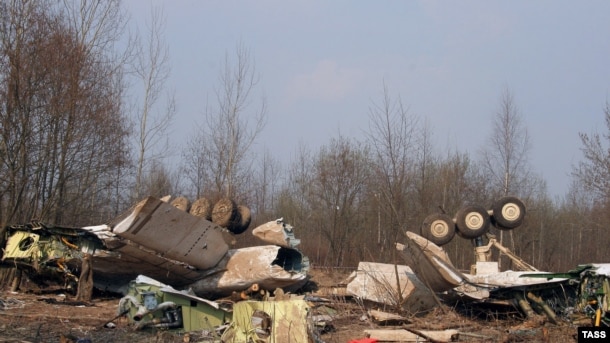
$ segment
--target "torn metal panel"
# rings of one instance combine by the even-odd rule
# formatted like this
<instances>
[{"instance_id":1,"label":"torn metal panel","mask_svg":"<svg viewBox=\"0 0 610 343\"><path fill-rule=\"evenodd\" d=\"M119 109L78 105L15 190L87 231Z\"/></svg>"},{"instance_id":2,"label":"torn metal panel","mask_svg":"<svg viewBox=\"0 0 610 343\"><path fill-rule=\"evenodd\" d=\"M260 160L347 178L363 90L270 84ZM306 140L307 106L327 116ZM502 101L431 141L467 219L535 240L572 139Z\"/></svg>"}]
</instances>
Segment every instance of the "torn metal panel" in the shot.
<instances>
[{"instance_id":1,"label":"torn metal panel","mask_svg":"<svg viewBox=\"0 0 610 343\"><path fill-rule=\"evenodd\" d=\"M516 292L523 292L534 286L538 289L554 288L561 283L565 283L567 279L559 278L548 280L532 278L523 278L528 272L510 271L499 272L494 274L476 275L464 274L467 281L454 288L452 292L465 299L490 303L501 305L511 305L511 302L506 303L505 300L510 300L514 298Z\"/></svg>"},{"instance_id":2,"label":"torn metal panel","mask_svg":"<svg viewBox=\"0 0 610 343\"><path fill-rule=\"evenodd\" d=\"M434 292L440 292L447 291L459 285L465 280L465 276L454 267L443 249L422 237L412 232L406 232L407 238L405 245L397 244L397 250L400 251L406 262L413 270L420 280Z\"/></svg>"},{"instance_id":3,"label":"torn metal panel","mask_svg":"<svg viewBox=\"0 0 610 343\"><path fill-rule=\"evenodd\" d=\"M309 307L304 300L286 300L284 301L242 301L235 304L233 308L232 323L222 335L222 342L246 342L279 343L289 342L296 343L309 343L308 324L308 319Z\"/></svg>"},{"instance_id":4,"label":"torn metal panel","mask_svg":"<svg viewBox=\"0 0 610 343\"><path fill-rule=\"evenodd\" d=\"M179 286L188 284L202 277L203 273L183 263L167 259L155 252L127 240L118 240L106 226L78 228L72 228L48 226L41 223L28 224L28 225L9 227L7 240L3 257L5 263L19 266L30 273L27 274L35 281L54 281L68 286L77 284L82 258L87 254L91 256L94 273L94 285L98 289L124 293L129 282L142 273ZM109 243L115 248L111 251L103 244Z\"/></svg>"},{"instance_id":5,"label":"torn metal panel","mask_svg":"<svg viewBox=\"0 0 610 343\"><path fill-rule=\"evenodd\" d=\"M123 245L113 250L112 254L104 255L95 254L92 259L94 270L94 283L97 288L116 292L124 294L129 282L140 274L144 274L161 281L165 283L170 283L175 286L185 286L203 277L205 272L183 263L165 258L156 252L143 247L127 240L123 240Z\"/></svg>"},{"instance_id":6,"label":"torn metal panel","mask_svg":"<svg viewBox=\"0 0 610 343\"><path fill-rule=\"evenodd\" d=\"M149 277L141 275L131 282L126 296L119 301L119 313L126 313L137 329L160 328L178 330L186 332L200 330L205 330L213 334L221 326L231 321L231 313L223 309L218 303L198 297L185 291L178 291L171 287Z\"/></svg>"},{"instance_id":7,"label":"torn metal panel","mask_svg":"<svg viewBox=\"0 0 610 343\"><path fill-rule=\"evenodd\" d=\"M193 216L167 203L153 197L149 197L136 205L133 211L123 220L113 227L113 233L121 237L139 244L162 254L167 258L183 262L200 269L213 268L228 251L228 246L222 237L221 228L214 224L200 217Z\"/></svg>"},{"instance_id":8,"label":"torn metal panel","mask_svg":"<svg viewBox=\"0 0 610 343\"><path fill-rule=\"evenodd\" d=\"M257 283L262 289L269 290L290 287L297 289L307 281L307 272L309 268L309 259L297 250L276 246L258 246L239 249L230 250L217 266L207 271L209 276L195 282L191 286L195 293L201 295L227 295L235 291L243 290Z\"/></svg>"},{"instance_id":9,"label":"torn metal panel","mask_svg":"<svg viewBox=\"0 0 610 343\"><path fill-rule=\"evenodd\" d=\"M300 240L295 238L292 226L284 222L282 217L279 219L263 224L252 230L252 234L256 237L268 243L288 248L294 248L300 244Z\"/></svg>"},{"instance_id":10,"label":"torn metal panel","mask_svg":"<svg viewBox=\"0 0 610 343\"><path fill-rule=\"evenodd\" d=\"M608 277L610 277L610 265L609 263L605 263L603 264L588 264L592 267L590 272L594 272L597 275L602 275Z\"/></svg>"},{"instance_id":11,"label":"torn metal panel","mask_svg":"<svg viewBox=\"0 0 610 343\"><path fill-rule=\"evenodd\" d=\"M42 284L52 281L63 285L70 290L76 286L82 259L86 254L90 254L104 247L102 241L88 232L73 228L48 226L41 223L32 223L24 225L6 227L6 241L2 258L4 264L16 266L25 271L32 280Z\"/></svg>"},{"instance_id":12,"label":"torn metal panel","mask_svg":"<svg viewBox=\"0 0 610 343\"><path fill-rule=\"evenodd\" d=\"M437 305L430 291L416 276L408 266L376 263L368 262L360 262L357 271L353 272L348 279L347 292L362 299L395 307L401 307L412 313L420 312L429 310L433 308Z\"/></svg>"},{"instance_id":13,"label":"torn metal panel","mask_svg":"<svg viewBox=\"0 0 610 343\"><path fill-rule=\"evenodd\" d=\"M495 274L473 275L465 274L470 282L476 284L485 285L492 289L497 288L516 287L523 286L546 283L560 282L565 280L565 278L555 278L551 280L542 280L539 278L528 278L526 277L529 272L506 270L508 271L493 273Z\"/></svg>"}]
</instances>

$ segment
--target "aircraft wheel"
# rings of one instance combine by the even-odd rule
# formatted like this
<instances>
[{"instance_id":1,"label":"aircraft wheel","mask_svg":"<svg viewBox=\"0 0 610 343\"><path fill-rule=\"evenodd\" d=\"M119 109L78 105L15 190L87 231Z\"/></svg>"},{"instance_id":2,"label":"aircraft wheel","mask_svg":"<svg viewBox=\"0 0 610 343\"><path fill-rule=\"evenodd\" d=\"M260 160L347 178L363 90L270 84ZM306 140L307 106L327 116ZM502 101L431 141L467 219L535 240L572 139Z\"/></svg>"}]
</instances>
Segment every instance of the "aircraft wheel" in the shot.
<instances>
[{"instance_id":1,"label":"aircraft wheel","mask_svg":"<svg viewBox=\"0 0 610 343\"><path fill-rule=\"evenodd\" d=\"M231 199L227 198L222 198L213 206L211 216L213 223L222 227L228 227L233 222L234 222L237 215L237 206L235 202Z\"/></svg>"},{"instance_id":2,"label":"aircraft wheel","mask_svg":"<svg viewBox=\"0 0 610 343\"><path fill-rule=\"evenodd\" d=\"M508 230L515 228L522 224L526 211L524 203L519 199L515 197L503 197L492 204L492 221L495 227L499 229Z\"/></svg>"},{"instance_id":3,"label":"aircraft wheel","mask_svg":"<svg viewBox=\"0 0 610 343\"><path fill-rule=\"evenodd\" d=\"M249 208L240 204L237 208L237 215L232 225L228 225L228 230L234 234L240 234L246 231L250 225L251 219L251 212Z\"/></svg>"},{"instance_id":4,"label":"aircraft wheel","mask_svg":"<svg viewBox=\"0 0 610 343\"><path fill-rule=\"evenodd\" d=\"M456 215L456 225L458 233L465 238L476 238L485 234L489 229L491 220L489 215L484 208L476 206L468 206L459 210Z\"/></svg>"},{"instance_id":5,"label":"aircraft wheel","mask_svg":"<svg viewBox=\"0 0 610 343\"><path fill-rule=\"evenodd\" d=\"M455 234L455 225L451 217L445 214L436 213L438 214L432 214L425 218L421 228L422 236L435 244L439 246L446 244L451 241Z\"/></svg>"}]
</instances>

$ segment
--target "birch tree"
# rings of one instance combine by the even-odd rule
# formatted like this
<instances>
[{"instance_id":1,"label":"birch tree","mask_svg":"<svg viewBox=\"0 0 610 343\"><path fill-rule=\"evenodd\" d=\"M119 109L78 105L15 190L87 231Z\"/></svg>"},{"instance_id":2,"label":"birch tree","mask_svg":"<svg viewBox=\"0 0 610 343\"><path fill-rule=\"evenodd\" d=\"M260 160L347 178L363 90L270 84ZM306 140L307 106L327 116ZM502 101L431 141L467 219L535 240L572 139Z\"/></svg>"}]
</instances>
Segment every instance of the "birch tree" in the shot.
<instances>
[{"instance_id":1,"label":"birch tree","mask_svg":"<svg viewBox=\"0 0 610 343\"><path fill-rule=\"evenodd\" d=\"M482 150L482 165L485 171L490 175L491 185L497 195L514 195L526 198L532 194L528 193L536 187L531 187L539 180L532 172L529 162L529 155L531 144L529 134L522 120L522 116L511 91L506 87L502 93L499 107L494 116L488 142Z\"/></svg>"},{"instance_id":2,"label":"birch tree","mask_svg":"<svg viewBox=\"0 0 610 343\"><path fill-rule=\"evenodd\" d=\"M138 40L136 44L136 59L134 63L134 74L142 88L141 102L136 111L137 143L137 150L135 195L137 199L143 196L143 180L146 166L150 168L149 172L155 174L157 169L158 160L166 156L169 150L168 131L176 111L174 95L166 91L166 84L171 72L169 65L169 48L163 36L165 21L161 8L153 7L150 17L146 24L146 35L143 41ZM165 104L159 103L165 99Z\"/></svg>"}]
</instances>

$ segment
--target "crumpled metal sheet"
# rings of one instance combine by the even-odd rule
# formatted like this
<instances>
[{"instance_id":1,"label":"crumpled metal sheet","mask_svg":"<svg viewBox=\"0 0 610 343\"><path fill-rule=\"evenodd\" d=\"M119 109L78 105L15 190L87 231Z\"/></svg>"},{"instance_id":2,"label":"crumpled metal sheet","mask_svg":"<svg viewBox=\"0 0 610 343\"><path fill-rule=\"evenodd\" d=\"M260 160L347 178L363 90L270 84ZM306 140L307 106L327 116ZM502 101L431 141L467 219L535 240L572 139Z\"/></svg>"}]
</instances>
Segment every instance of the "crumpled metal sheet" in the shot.
<instances>
[{"instance_id":1,"label":"crumpled metal sheet","mask_svg":"<svg viewBox=\"0 0 610 343\"><path fill-rule=\"evenodd\" d=\"M293 228L291 225L284 223L283 218L281 218L261 225L254 229L251 234L267 243L289 248L293 248L300 244L300 240L296 239L294 235Z\"/></svg>"},{"instance_id":2,"label":"crumpled metal sheet","mask_svg":"<svg viewBox=\"0 0 610 343\"><path fill-rule=\"evenodd\" d=\"M235 291L240 291L246 289L254 284L258 284L262 289L271 290L290 286L296 289L304 284L307 280L307 272L309 268L309 260L297 250L276 246L257 246L231 250L227 254L214 268L206 271L208 276L189 285L195 293L200 296L213 295L227 295Z\"/></svg>"},{"instance_id":3,"label":"crumpled metal sheet","mask_svg":"<svg viewBox=\"0 0 610 343\"><path fill-rule=\"evenodd\" d=\"M428 288L422 283L408 266L367 262L360 262L358 266L358 270L352 273L348 279L347 292L362 299L372 301L377 303L389 305L394 307L399 306L413 313L427 311L437 306L433 296Z\"/></svg>"}]
</instances>

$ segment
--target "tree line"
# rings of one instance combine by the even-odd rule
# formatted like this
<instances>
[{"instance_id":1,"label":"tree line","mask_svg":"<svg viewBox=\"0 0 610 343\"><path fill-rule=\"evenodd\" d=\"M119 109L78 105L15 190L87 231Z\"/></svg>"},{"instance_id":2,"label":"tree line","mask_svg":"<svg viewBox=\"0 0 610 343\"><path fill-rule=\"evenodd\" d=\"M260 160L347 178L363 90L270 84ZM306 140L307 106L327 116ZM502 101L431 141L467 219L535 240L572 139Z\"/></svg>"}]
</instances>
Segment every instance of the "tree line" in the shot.
<instances>
[{"instance_id":1,"label":"tree line","mask_svg":"<svg viewBox=\"0 0 610 343\"><path fill-rule=\"evenodd\" d=\"M93 225L112 219L144 196L182 195L194 200L205 196L213 201L227 196L252 208L253 226L281 217L295 227L302 242L300 248L316 265L355 267L359 261L401 262L393 245L404 240L405 231L419 232L425 216L439 211L452 215L467 204L490 206L497 198L508 195L522 198L528 210L524 225L510 232L492 230L509 249L542 270L568 270L581 263L606 261L609 240L605 227L610 217L610 105L603 110L607 133L580 133L582 160L571 170L572 184L563 199L550 199L543 179L529 165L530 140L514 95L508 87L501 93L487 142L475 155L457 150L440 152L433 145L432 132L423 119L409 111L408 106L383 83L381 97L370 104L367 133L358 139L338 134L317 150L299 145L295 159L287 163L275 159L271 150L257 155L252 146L264 130L267 111L266 98L258 95L259 77L250 50L241 42L225 56L214 91L181 153L177 171L165 158L173 153L167 129L174 119L177 104L165 85L170 71L167 45L163 39L163 11L153 10L144 35L128 33L120 1L32 1L0 0L0 222L3 226L37 220L67 226ZM474 258L471 241L455 237L445 248L458 268L468 269ZM236 236L237 246L260 244L248 234ZM503 269L510 268L510 261L503 258Z\"/></svg>"}]
</instances>

